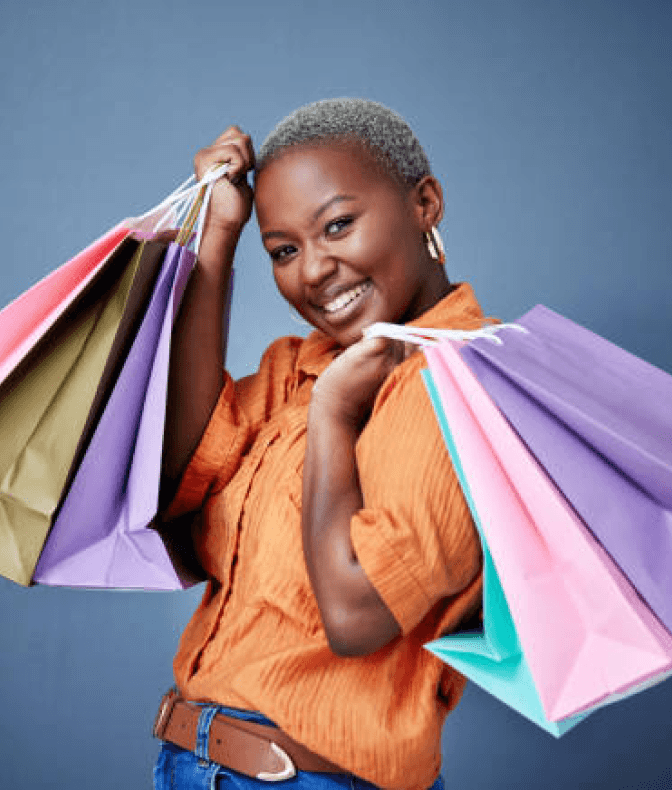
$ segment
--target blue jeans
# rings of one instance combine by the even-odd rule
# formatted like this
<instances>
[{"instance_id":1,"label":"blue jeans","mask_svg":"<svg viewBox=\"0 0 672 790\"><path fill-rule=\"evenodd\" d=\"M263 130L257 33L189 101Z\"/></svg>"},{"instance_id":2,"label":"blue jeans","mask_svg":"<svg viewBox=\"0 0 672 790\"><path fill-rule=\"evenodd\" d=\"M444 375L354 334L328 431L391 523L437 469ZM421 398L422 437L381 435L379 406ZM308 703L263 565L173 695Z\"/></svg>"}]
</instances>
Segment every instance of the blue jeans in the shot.
<instances>
[{"instance_id":1,"label":"blue jeans","mask_svg":"<svg viewBox=\"0 0 672 790\"><path fill-rule=\"evenodd\" d=\"M208 749L209 727L215 713L221 712L234 717L272 726L276 726L260 713L244 711L213 705L204 705L199 721L197 750L191 752L169 743L163 743L154 771L154 790L244 790L271 790L274 785L280 790L313 790L376 790L374 785L351 774L345 773L317 773L298 771L295 777L279 782L267 782L246 776L207 759ZM445 790L440 776L429 790Z\"/></svg>"}]
</instances>

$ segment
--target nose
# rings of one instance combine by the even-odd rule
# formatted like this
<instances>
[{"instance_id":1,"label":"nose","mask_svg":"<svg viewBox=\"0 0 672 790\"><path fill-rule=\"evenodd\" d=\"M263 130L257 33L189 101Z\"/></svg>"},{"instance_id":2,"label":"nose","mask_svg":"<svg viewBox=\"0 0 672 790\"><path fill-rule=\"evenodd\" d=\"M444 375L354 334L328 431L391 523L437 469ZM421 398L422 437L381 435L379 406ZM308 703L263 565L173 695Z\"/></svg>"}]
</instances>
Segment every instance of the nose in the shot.
<instances>
[{"instance_id":1,"label":"nose","mask_svg":"<svg viewBox=\"0 0 672 790\"><path fill-rule=\"evenodd\" d=\"M321 284L326 280L336 271L337 265L337 260L318 244L310 244L305 247L302 271L302 277L305 285L316 286Z\"/></svg>"}]
</instances>

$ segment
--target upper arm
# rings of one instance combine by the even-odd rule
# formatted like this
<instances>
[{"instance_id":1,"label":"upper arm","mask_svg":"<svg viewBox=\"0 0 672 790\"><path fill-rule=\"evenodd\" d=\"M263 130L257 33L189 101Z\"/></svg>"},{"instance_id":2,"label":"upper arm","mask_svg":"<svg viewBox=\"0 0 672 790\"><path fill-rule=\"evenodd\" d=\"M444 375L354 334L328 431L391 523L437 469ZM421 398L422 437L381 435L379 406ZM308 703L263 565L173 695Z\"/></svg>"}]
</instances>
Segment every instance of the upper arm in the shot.
<instances>
[{"instance_id":1,"label":"upper arm","mask_svg":"<svg viewBox=\"0 0 672 790\"><path fill-rule=\"evenodd\" d=\"M287 399L291 382L295 374L295 364L301 339L292 337L284 337L274 342L264 353L258 371L235 382L227 372L223 372L223 386L207 426L182 476L177 492L166 513L166 518L172 518L201 507L206 497L226 485L235 473L243 456L261 427Z\"/></svg>"}]
</instances>

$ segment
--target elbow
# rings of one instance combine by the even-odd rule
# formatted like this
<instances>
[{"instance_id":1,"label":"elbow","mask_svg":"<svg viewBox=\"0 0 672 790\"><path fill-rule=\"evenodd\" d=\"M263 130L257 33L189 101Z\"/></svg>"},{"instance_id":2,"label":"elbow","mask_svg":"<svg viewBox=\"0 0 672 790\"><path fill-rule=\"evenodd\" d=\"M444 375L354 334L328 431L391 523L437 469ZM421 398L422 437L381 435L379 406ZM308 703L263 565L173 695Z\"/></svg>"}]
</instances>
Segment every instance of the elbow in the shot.
<instances>
[{"instance_id":1,"label":"elbow","mask_svg":"<svg viewBox=\"0 0 672 790\"><path fill-rule=\"evenodd\" d=\"M323 616L323 624L329 647L336 656L345 658L362 657L376 652L388 644L400 634L401 630L391 614L381 619L379 613L363 612L354 613L341 610L329 612L327 616Z\"/></svg>"},{"instance_id":2,"label":"elbow","mask_svg":"<svg viewBox=\"0 0 672 790\"><path fill-rule=\"evenodd\" d=\"M361 644L350 637L349 635L336 633L330 630L325 629L330 650L337 656L343 658L361 657L375 651L377 648L371 649L367 646Z\"/></svg>"}]
</instances>

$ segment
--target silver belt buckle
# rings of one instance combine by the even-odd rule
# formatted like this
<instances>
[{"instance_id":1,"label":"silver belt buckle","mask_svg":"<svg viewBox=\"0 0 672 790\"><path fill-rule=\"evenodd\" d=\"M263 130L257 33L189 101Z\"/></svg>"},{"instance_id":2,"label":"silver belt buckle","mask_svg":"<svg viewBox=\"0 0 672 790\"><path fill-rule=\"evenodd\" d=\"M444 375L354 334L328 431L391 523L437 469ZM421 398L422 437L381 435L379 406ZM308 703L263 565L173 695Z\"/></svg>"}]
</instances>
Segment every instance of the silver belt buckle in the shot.
<instances>
[{"instance_id":1,"label":"silver belt buckle","mask_svg":"<svg viewBox=\"0 0 672 790\"><path fill-rule=\"evenodd\" d=\"M296 775L296 769L293 762L287 753L275 743L271 741L270 746L273 751L283 762L283 768L277 772L260 772L256 778L262 781L271 782L277 782L289 779Z\"/></svg>"}]
</instances>

